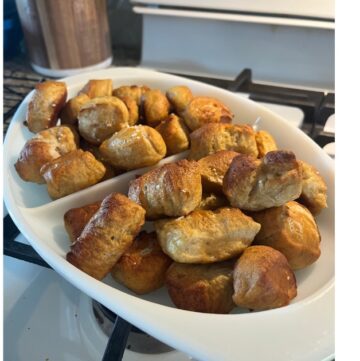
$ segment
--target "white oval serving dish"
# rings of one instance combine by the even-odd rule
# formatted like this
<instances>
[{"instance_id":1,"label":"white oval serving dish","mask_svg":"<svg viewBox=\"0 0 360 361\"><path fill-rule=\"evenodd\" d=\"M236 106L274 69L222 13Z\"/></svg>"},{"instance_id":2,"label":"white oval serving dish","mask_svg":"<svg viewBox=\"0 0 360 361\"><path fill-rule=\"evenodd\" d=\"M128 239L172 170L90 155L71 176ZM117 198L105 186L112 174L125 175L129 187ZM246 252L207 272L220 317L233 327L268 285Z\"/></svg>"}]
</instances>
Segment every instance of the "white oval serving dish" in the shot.
<instances>
[{"instance_id":1,"label":"white oval serving dish","mask_svg":"<svg viewBox=\"0 0 360 361\"><path fill-rule=\"evenodd\" d=\"M261 116L260 129L268 130L274 137L281 149L293 150L298 159L303 159L318 168L328 185L328 207L317 219L322 238L320 259L313 265L296 273L298 285L298 295L289 306L274 310L249 313L238 308L228 315L205 314L175 309L164 288L142 297L137 296L112 280L109 276L102 281L98 281L79 270L66 261L65 256L69 249L69 241L63 225L63 214L72 207L78 207L102 198L114 190L126 194L129 180L146 171L146 169L132 171L56 201L51 201L47 194L46 186L23 182L18 176L13 166L24 144L32 135L23 124L31 93L27 96L18 109L8 130L4 145L4 199L9 212L18 227L36 250L55 270L77 287L128 321L162 341L200 360L219 361L248 360L275 360L279 361L300 360L331 360L334 355L334 162L323 150L301 131L276 114L253 102L221 89L188 79L139 68L113 68L65 78L70 98L74 96L89 79L112 78L115 86L132 84L143 84L164 90L176 85L188 85L195 95L213 96L224 102L235 114L235 123L252 123ZM160 164L183 158L185 153L162 159Z\"/></svg>"}]
</instances>

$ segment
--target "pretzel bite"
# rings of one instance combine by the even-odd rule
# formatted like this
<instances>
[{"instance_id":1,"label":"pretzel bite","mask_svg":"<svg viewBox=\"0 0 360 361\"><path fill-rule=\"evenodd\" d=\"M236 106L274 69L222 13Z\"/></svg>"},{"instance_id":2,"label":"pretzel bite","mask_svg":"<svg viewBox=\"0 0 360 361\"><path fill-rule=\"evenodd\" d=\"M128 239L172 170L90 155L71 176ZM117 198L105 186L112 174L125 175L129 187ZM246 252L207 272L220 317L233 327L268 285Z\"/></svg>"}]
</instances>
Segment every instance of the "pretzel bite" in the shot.
<instances>
[{"instance_id":1,"label":"pretzel bite","mask_svg":"<svg viewBox=\"0 0 360 361\"><path fill-rule=\"evenodd\" d=\"M171 155L179 153L189 148L189 132L181 118L174 114L170 114L168 118L160 123L156 128L163 138L166 144L167 150L167 155Z\"/></svg>"},{"instance_id":2,"label":"pretzel bite","mask_svg":"<svg viewBox=\"0 0 360 361\"><path fill-rule=\"evenodd\" d=\"M93 80L89 80L85 86L80 90L79 95L81 94L85 94L90 98L94 98L107 96L111 96L112 94L112 80L110 79L97 79Z\"/></svg>"},{"instance_id":3,"label":"pretzel bite","mask_svg":"<svg viewBox=\"0 0 360 361\"><path fill-rule=\"evenodd\" d=\"M196 208L200 204L202 195L201 178L198 165L196 162L181 160L180 161L163 165L144 174L140 177L130 182L128 194L129 198L142 206L146 211L146 215L148 219L155 219L164 216L174 217L186 215Z\"/></svg>"},{"instance_id":4,"label":"pretzel bite","mask_svg":"<svg viewBox=\"0 0 360 361\"><path fill-rule=\"evenodd\" d=\"M131 201L125 196L119 193L112 193L103 200L99 209L93 216L87 224L75 243L71 244L71 249L65 258L73 265L95 278L99 280L103 279L110 271L122 255L131 244L143 225L145 220L145 211L138 205Z\"/></svg>"},{"instance_id":5,"label":"pretzel bite","mask_svg":"<svg viewBox=\"0 0 360 361\"><path fill-rule=\"evenodd\" d=\"M16 170L20 177L25 181L33 182L41 184L46 182L39 172L42 166L50 161L59 157L69 152L76 150L77 146L76 139L73 132L66 126L60 126L58 127L54 127L41 131L35 135L32 139L28 140L22 149L19 157L15 165Z\"/></svg>"},{"instance_id":6,"label":"pretzel bite","mask_svg":"<svg viewBox=\"0 0 360 361\"><path fill-rule=\"evenodd\" d=\"M65 82L46 81L36 85L34 94L29 103L26 116L26 120L28 128L31 132L36 133L55 126L57 122L59 113L66 101L67 95L67 90Z\"/></svg>"},{"instance_id":7,"label":"pretzel bite","mask_svg":"<svg viewBox=\"0 0 360 361\"><path fill-rule=\"evenodd\" d=\"M214 211L196 210L186 216L174 219L164 219L155 222L155 229L157 233L160 244L164 252L170 256L174 261L182 263L211 263L229 259L239 255L245 248L249 246L260 229L260 225L247 216L238 209L234 208L224 207Z\"/></svg>"},{"instance_id":8,"label":"pretzel bite","mask_svg":"<svg viewBox=\"0 0 360 361\"><path fill-rule=\"evenodd\" d=\"M212 194L203 194L202 199L200 205L195 209L202 210L213 210L217 209L221 207L229 206L229 202L228 201L223 195L216 194L210 193Z\"/></svg>"},{"instance_id":9,"label":"pretzel bite","mask_svg":"<svg viewBox=\"0 0 360 361\"><path fill-rule=\"evenodd\" d=\"M267 153L264 158L260 160L248 155L241 154L235 157L224 177L223 184L223 190L231 205L240 209L256 211L268 208L281 206L287 202L296 199L300 196L302 188L302 173L300 165L295 156L291 151L286 151L280 150Z\"/></svg>"},{"instance_id":10,"label":"pretzel bite","mask_svg":"<svg viewBox=\"0 0 360 361\"><path fill-rule=\"evenodd\" d=\"M98 146L92 144L83 139L81 139L80 146L81 150L88 151L93 154L96 159L103 164L106 169L104 176L101 180L105 180L110 179L122 173L122 171L118 169L117 169L110 164L101 153Z\"/></svg>"},{"instance_id":11,"label":"pretzel bite","mask_svg":"<svg viewBox=\"0 0 360 361\"><path fill-rule=\"evenodd\" d=\"M296 278L287 261L286 257L278 251L270 247L264 246L251 246L244 251L237 262L235 266L233 275L234 279L234 289L233 300L237 306L247 308L254 310L264 310L282 307L287 305L297 294Z\"/></svg>"},{"instance_id":12,"label":"pretzel bite","mask_svg":"<svg viewBox=\"0 0 360 361\"><path fill-rule=\"evenodd\" d=\"M263 130L261 130L256 132L255 136L258 150L258 157L261 158L265 156L269 151L273 151L278 149L275 141L273 137L267 132Z\"/></svg>"},{"instance_id":13,"label":"pretzel bite","mask_svg":"<svg viewBox=\"0 0 360 361\"><path fill-rule=\"evenodd\" d=\"M128 126L129 116L128 110L124 102L117 98L111 96L109 97L103 97L93 98L82 107L78 116L79 122L79 132L84 139L93 144L98 145L115 133L123 128Z\"/></svg>"},{"instance_id":14,"label":"pretzel bite","mask_svg":"<svg viewBox=\"0 0 360 361\"><path fill-rule=\"evenodd\" d=\"M208 313L227 314L233 309L235 305L232 299L233 289L233 276L232 278L233 265L232 261L223 262L206 265L174 263L170 266L166 274L166 285L171 299L178 308L192 311Z\"/></svg>"},{"instance_id":15,"label":"pretzel bite","mask_svg":"<svg viewBox=\"0 0 360 361\"><path fill-rule=\"evenodd\" d=\"M112 269L111 273L114 279L120 283L124 284L129 289L138 294L145 294L153 291L163 286L166 272L172 261L167 255L163 253L156 237L156 233L154 232L149 233L141 232L135 239L131 245L120 258Z\"/></svg>"},{"instance_id":16,"label":"pretzel bite","mask_svg":"<svg viewBox=\"0 0 360 361\"><path fill-rule=\"evenodd\" d=\"M70 238L71 242L75 242L76 240L81 234L86 225L94 214L100 209L101 201L90 204L86 205L82 207L69 209L64 215L64 222L65 228Z\"/></svg>"},{"instance_id":17,"label":"pretzel bite","mask_svg":"<svg viewBox=\"0 0 360 361\"><path fill-rule=\"evenodd\" d=\"M146 86L130 85L132 86L121 86L113 90L113 91L112 95L121 99L125 97L129 97L136 101L136 105L140 106L141 102L142 95L146 93L146 92L150 90L150 88Z\"/></svg>"},{"instance_id":18,"label":"pretzel bite","mask_svg":"<svg viewBox=\"0 0 360 361\"><path fill-rule=\"evenodd\" d=\"M175 86L171 88L166 92L166 95L169 101L177 113L180 114L185 110L187 106L190 102L193 97L193 95L190 89L186 86Z\"/></svg>"},{"instance_id":19,"label":"pretzel bite","mask_svg":"<svg viewBox=\"0 0 360 361\"><path fill-rule=\"evenodd\" d=\"M131 170L156 164L156 163L166 156L166 146L164 141L160 134L154 129L149 126L139 126L134 126L122 129L111 137L103 142L99 148L101 154L110 164L119 169Z\"/></svg>"},{"instance_id":20,"label":"pretzel bite","mask_svg":"<svg viewBox=\"0 0 360 361\"><path fill-rule=\"evenodd\" d=\"M142 99L142 104L144 112L146 123L150 126L154 127L158 125L162 121L168 117L170 109L170 104L165 95L161 91L157 89L153 89L148 91L143 94Z\"/></svg>"},{"instance_id":21,"label":"pretzel bite","mask_svg":"<svg viewBox=\"0 0 360 361\"><path fill-rule=\"evenodd\" d=\"M88 187L97 183L102 179L105 173L105 168L101 162L97 161L95 157L89 152L85 152L79 149L78 149L56 159L46 164L41 168L40 172L47 184L48 192L51 198L55 199L60 198Z\"/></svg>"},{"instance_id":22,"label":"pretzel bite","mask_svg":"<svg viewBox=\"0 0 360 361\"><path fill-rule=\"evenodd\" d=\"M79 113L82 106L87 103L91 99L85 94L81 93L73 98L67 101L67 102L64 107L61 111L60 114L61 124L73 125L77 124L78 118Z\"/></svg>"},{"instance_id":23,"label":"pretzel bite","mask_svg":"<svg viewBox=\"0 0 360 361\"><path fill-rule=\"evenodd\" d=\"M200 96L196 96L198 97L193 97L182 114L182 115L187 126L193 131L201 127L206 124L211 123L230 123L232 120L234 115L231 112L226 106L216 99L210 97Z\"/></svg>"},{"instance_id":24,"label":"pretzel bite","mask_svg":"<svg viewBox=\"0 0 360 361\"><path fill-rule=\"evenodd\" d=\"M229 150L250 155L256 157L259 155L255 138L255 133L251 126L247 125L229 124L213 123L209 123L196 130L190 134L190 141L191 145L189 159L198 160L206 156L217 152L221 150Z\"/></svg>"},{"instance_id":25,"label":"pretzel bite","mask_svg":"<svg viewBox=\"0 0 360 361\"><path fill-rule=\"evenodd\" d=\"M302 192L299 201L307 207L313 215L318 215L323 209L327 207L327 187L325 182L316 168L303 161L299 161L302 169Z\"/></svg>"},{"instance_id":26,"label":"pretzel bite","mask_svg":"<svg viewBox=\"0 0 360 361\"><path fill-rule=\"evenodd\" d=\"M251 215L254 220L261 224L261 229L255 239L254 243L269 246L279 251L284 254L293 270L296 270L304 268L315 262L320 256L320 243L321 237L316 223L311 213L303 206L296 202L292 201L282 206L268 209L258 212L253 212Z\"/></svg>"},{"instance_id":27,"label":"pretzel bite","mask_svg":"<svg viewBox=\"0 0 360 361\"><path fill-rule=\"evenodd\" d=\"M200 169L202 180L202 185L204 190L209 192L213 192L222 193L223 180L224 176L230 165L234 157L240 154L233 151L228 151L219 151L215 153L205 157L199 160L198 163L200 165Z\"/></svg>"},{"instance_id":28,"label":"pretzel bite","mask_svg":"<svg viewBox=\"0 0 360 361\"><path fill-rule=\"evenodd\" d=\"M129 118L128 122L130 126L135 125L139 120L139 107L136 102L136 100L129 96L125 96L121 98L120 98L125 104L128 110L129 114Z\"/></svg>"}]
</instances>

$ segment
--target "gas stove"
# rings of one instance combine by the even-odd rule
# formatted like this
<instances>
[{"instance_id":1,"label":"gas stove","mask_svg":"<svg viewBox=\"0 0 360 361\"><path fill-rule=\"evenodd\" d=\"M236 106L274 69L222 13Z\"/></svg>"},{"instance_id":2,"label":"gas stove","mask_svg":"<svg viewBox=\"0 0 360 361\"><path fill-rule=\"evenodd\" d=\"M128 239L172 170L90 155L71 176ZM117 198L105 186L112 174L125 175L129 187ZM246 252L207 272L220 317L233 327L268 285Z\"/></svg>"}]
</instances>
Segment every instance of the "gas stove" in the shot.
<instances>
[{"instance_id":1,"label":"gas stove","mask_svg":"<svg viewBox=\"0 0 360 361\"><path fill-rule=\"evenodd\" d=\"M192 359L191 357L173 349L139 330L94 301L71 285L50 269L46 262L42 260L16 228L9 215L4 218L4 287L5 291L4 306L4 360L22 361L55 360L60 361L91 360L139 360L179 361ZM277 84L253 82L251 69L245 69L233 80L194 76L188 77L238 93L240 97L247 97L260 103L281 115L295 127L299 128L307 134L333 157L335 137L334 124L334 101L335 95L331 92L281 86ZM4 87L5 108L4 121L9 122L18 105L37 82L45 80L38 76L25 76L16 72L5 72Z\"/></svg>"}]
</instances>

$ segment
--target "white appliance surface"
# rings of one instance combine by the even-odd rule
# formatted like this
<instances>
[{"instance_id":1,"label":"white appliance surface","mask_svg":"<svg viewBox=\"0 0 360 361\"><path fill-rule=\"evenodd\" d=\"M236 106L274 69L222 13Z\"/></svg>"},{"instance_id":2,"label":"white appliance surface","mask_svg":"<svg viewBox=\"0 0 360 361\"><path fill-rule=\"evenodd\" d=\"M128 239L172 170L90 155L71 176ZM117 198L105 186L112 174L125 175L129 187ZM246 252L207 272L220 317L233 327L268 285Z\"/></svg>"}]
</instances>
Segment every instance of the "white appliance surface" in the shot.
<instances>
[{"instance_id":1,"label":"white appliance surface","mask_svg":"<svg viewBox=\"0 0 360 361\"><path fill-rule=\"evenodd\" d=\"M4 360L9 361L101 361L107 344L108 338L98 325L92 310L91 299L68 282L54 271L46 268L13 258L4 256ZM159 354L142 354L126 349L123 357L123 361L187 361L192 359L187 355L175 350ZM23 243L28 243L21 234L16 240Z\"/></svg>"},{"instance_id":2,"label":"white appliance surface","mask_svg":"<svg viewBox=\"0 0 360 361\"><path fill-rule=\"evenodd\" d=\"M209 0L205 1L201 0L131 0L132 3L156 5L160 5L170 7L181 7L223 10L230 11L263 13L289 15L303 16L334 19L335 15L335 4L334 0L304 0L300 1L292 0L274 0L270 1L266 0L259 0L255 1L251 0Z\"/></svg>"}]
</instances>

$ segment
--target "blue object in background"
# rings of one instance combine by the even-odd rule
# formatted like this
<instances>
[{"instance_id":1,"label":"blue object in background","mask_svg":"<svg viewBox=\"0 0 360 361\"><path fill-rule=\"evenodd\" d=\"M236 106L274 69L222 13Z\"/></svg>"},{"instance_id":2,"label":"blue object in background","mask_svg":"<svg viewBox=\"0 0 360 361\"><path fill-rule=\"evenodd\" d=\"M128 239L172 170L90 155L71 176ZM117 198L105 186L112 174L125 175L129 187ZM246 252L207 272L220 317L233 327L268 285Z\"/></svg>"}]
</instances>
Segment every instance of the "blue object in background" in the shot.
<instances>
[{"instance_id":1,"label":"blue object in background","mask_svg":"<svg viewBox=\"0 0 360 361\"><path fill-rule=\"evenodd\" d=\"M4 56L4 60L8 60L20 52L20 46L23 36L20 22L17 11L16 6L13 0L9 0L4 2L4 9L3 32Z\"/></svg>"}]
</instances>

